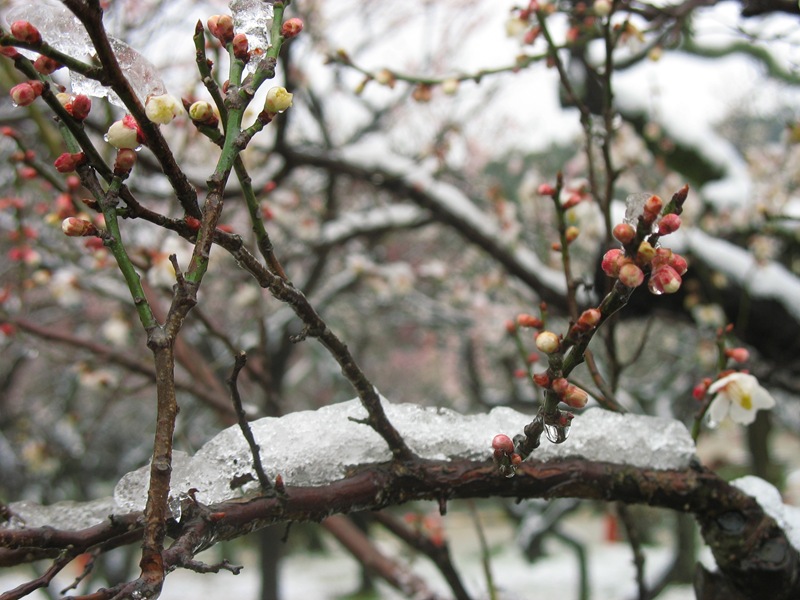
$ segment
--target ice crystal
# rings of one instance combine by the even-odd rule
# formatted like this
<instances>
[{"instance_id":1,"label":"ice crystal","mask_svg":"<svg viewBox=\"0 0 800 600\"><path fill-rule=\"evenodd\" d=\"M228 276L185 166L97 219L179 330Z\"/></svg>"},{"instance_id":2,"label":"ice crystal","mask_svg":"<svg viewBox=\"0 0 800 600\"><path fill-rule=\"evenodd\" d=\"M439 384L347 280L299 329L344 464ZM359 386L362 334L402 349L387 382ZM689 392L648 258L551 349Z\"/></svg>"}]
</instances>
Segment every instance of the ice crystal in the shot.
<instances>
[{"instance_id":1,"label":"ice crystal","mask_svg":"<svg viewBox=\"0 0 800 600\"><path fill-rule=\"evenodd\" d=\"M43 40L59 51L72 57L84 61L95 61L96 53L88 34L78 19L67 9L61 5L45 3L26 3L15 6L6 13L6 20L9 24L17 20L26 20L33 24L41 33ZM156 68L144 57L125 43L110 36L109 41L121 68L132 88L143 104L149 95L160 95L166 93L166 89ZM74 71L70 71L71 90L75 94L83 94L99 98L107 97L112 103L124 109L124 105L117 95L107 87ZM37 53L26 52L32 57Z\"/></svg>"},{"instance_id":2,"label":"ice crystal","mask_svg":"<svg viewBox=\"0 0 800 600\"><path fill-rule=\"evenodd\" d=\"M248 73L253 71L266 58L266 52L271 44L270 34L273 22L274 11L273 0L234 0L229 4L234 20L234 32L246 34L251 57L245 69Z\"/></svg>"}]
</instances>

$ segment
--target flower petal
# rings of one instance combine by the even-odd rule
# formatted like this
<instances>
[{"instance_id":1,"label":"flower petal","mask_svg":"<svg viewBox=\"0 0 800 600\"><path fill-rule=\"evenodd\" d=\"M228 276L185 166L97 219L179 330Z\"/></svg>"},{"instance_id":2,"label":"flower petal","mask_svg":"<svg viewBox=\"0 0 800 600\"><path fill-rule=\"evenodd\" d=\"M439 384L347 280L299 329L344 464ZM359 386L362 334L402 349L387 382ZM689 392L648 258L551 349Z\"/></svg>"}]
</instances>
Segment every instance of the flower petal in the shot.
<instances>
[{"instance_id":1,"label":"flower petal","mask_svg":"<svg viewBox=\"0 0 800 600\"><path fill-rule=\"evenodd\" d=\"M744 408L739 402L730 402L730 407L729 416L734 422L745 425L749 425L755 421L757 411L752 408Z\"/></svg>"},{"instance_id":2,"label":"flower petal","mask_svg":"<svg viewBox=\"0 0 800 600\"><path fill-rule=\"evenodd\" d=\"M708 410L707 415L710 422L717 424L721 422L728 414L731 406L731 402L725 394L720 393L712 402Z\"/></svg>"}]
</instances>

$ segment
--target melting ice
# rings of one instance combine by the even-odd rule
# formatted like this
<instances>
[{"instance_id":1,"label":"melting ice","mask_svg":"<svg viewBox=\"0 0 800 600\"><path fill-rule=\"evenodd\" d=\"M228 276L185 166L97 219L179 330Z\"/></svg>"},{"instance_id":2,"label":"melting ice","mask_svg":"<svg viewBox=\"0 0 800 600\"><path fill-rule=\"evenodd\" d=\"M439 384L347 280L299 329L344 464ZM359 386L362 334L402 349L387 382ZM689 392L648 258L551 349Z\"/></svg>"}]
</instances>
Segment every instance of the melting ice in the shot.
<instances>
[{"instance_id":1,"label":"melting ice","mask_svg":"<svg viewBox=\"0 0 800 600\"><path fill-rule=\"evenodd\" d=\"M270 33L273 23L274 9L272 0L234 0L230 3L230 7L234 21L234 32L243 33L247 36L251 57L245 69L246 73L253 72L258 64L262 62L271 43Z\"/></svg>"},{"instance_id":2,"label":"melting ice","mask_svg":"<svg viewBox=\"0 0 800 600\"><path fill-rule=\"evenodd\" d=\"M60 4L40 3L23 3L15 6L6 13L6 20L9 24L18 20L27 20L41 32L43 40L59 51L80 60L91 62L96 56L92 42L80 21L66 8ZM132 88L143 104L149 95L160 95L166 93L166 88L156 68L138 52L123 42L113 37L108 38L122 70L125 74ZM98 82L70 70L71 89L74 94L83 94L100 98L106 97L115 105L124 108L124 104L113 91ZM35 52L20 50L27 56L37 56Z\"/></svg>"},{"instance_id":3,"label":"melting ice","mask_svg":"<svg viewBox=\"0 0 800 600\"><path fill-rule=\"evenodd\" d=\"M352 466L389 461L391 456L382 438L370 428L353 420L366 418L366 411L357 399L311 411L296 412L280 418L263 418L250 424L260 447L263 465L270 478L280 473L287 485L319 485L344 478ZM682 423L670 419L613 413L600 409L591 409L573 419L569 441L556 445L544 440L531 459L544 461L569 457L659 469L686 469L694 456L694 443ZM465 416L448 409L383 402L387 415L414 452L427 459L450 459L491 460L491 439L498 433L517 434L533 417L501 406L486 414ZM191 457L176 451L173 458L172 495L177 498L192 488L197 488L196 499L206 504L224 501L258 489L250 451L237 425L222 431ZM82 515L74 524L67 524L73 505L59 511L58 528L79 528L102 520L110 513L122 514L143 509L149 480L149 465L124 476L116 486L112 504L109 500ZM11 506L28 524L49 522L53 514L38 515L35 505L18 503ZM40 509L54 511L54 506Z\"/></svg>"}]
</instances>

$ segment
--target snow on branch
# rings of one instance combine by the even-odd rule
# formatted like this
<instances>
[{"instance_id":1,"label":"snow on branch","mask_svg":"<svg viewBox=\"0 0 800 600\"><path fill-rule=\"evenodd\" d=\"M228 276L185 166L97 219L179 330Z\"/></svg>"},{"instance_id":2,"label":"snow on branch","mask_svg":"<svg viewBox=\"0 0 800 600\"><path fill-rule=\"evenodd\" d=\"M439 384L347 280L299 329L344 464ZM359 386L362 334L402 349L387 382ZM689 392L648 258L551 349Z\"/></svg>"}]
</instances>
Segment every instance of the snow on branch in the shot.
<instances>
[{"instance_id":1,"label":"snow on branch","mask_svg":"<svg viewBox=\"0 0 800 600\"><path fill-rule=\"evenodd\" d=\"M297 412L278 418L265 417L250 424L259 447L264 468L270 478L280 474L287 486L320 486L345 478L355 467L390 462L391 454L382 438L373 430L357 421L366 418L366 412L358 399L313 410ZM574 419L569 442L557 445L544 441L532 458L544 461L571 457L650 469L685 470L694 459L694 444L686 428L679 422L671 419L614 413L600 409L591 409ZM498 407L488 413L465 416L448 409L423 407L412 404L391 404L384 400L386 414L419 458L430 460L490 460L492 437L502 431L512 435L522 430L530 416L505 407ZM195 498L203 504L216 504L259 491L249 447L237 425L220 432L191 457L181 452L174 453L171 491L173 518L182 498L191 489L196 489ZM143 510L149 479L149 465L123 476L115 488L113 501L101 500L81 505L41 507L28 503L16 503L10 508L29 527L48 525L61 529L78 529L99 523L110 514L124 514Z\"/></svg>"}]
</instances>

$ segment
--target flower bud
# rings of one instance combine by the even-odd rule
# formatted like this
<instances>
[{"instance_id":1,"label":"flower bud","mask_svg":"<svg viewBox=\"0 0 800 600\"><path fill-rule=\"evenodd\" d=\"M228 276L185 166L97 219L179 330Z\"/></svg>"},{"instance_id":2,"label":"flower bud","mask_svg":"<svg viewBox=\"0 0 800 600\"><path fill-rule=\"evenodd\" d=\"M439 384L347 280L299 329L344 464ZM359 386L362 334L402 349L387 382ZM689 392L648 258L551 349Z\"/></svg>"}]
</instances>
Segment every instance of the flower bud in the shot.
<instances>
[{"instance_id":1,"label":"flower bud","mask_svg":"<svg viewBox=\"0 0 800 600\"><path fill-rule=\"evenodd\" d=\"M568 244L573 242L579 236L580 232L579 228L575 226L569 226L565 231L565 237Z\"/></svg>"},{"instance_id":2,"label":"flower bud","mask_svg":"<svg viewBox=\"0 0 800 600\"><path fill-rule=\"evenodd\" d=\"M292 100L293 94L289 93L284 87L272 87L267 93L265 104L265 109L268 113L275 114L280 113L292 106Z\"/></svg>"},{"instance_id":3,"label":"flower bud","mask_svg":"<svg viewBox=\"0 0 800 600\"><path fill-rule=\"evenodd\" d=\"M38 96L34 87L28 82L23 82L12 87L9 93L12 100L15 106L20 107L28 106L33 103Z\"/></svg>"},{"instance_id":4,"label":"flower bud","mask_svg":"<svg viewBox=\"0 0 800 600\"><path fill-rule=\"evenodd\" d=\"M77 94L65 108L77 121L84 121L91 111L92 103L91 99L87 96L83 94Z\"/></svg>"},{"instance_id":5,"label":"flower bud","mask_svg":"<svg viewBox=\"0 0 800 600\"><path fill-rule=\"evenodd\" d=\"M5 56L11 59L15 59L18 57L22 56L14 47L10 46L0 46L0 55Z\"/></svg>"},{"instance_id":6,"label":"flower bud","mask_svg":"<svg viewBox=\"0 0 800 600\"><path fill-rule=\"evenodd\" d=\"M670 266L680 275L685 274L688 269L687 261L680 255L673 252L668 261L669 266Z\"/></svg>"},{"instance_id":7,"label":"flower bud","mask_svg":"<svg viewBox=\"0 0 800 600\"><path fill-rule=\"evenodd\" d=\"M613 234L614 238L621 242L623 244L627 244L631 242L634 238L636 234L635 230L630 224L626 223L620 223L614 227L612 234Z\"/></svg>"},{"instance_id":8,"label":"flower bud","mask_svg":"<svg viewBox=\"0 0 800 600\"><path fill-rule=\"evenodd\" d=\"M704 399L708 389L712 382L711 378L705 378L695 386L692 391L692 395L698 402Z\"/></svg>"},{"instance_id":9,"label":"flower bud","mask_svg":"<svg viewBox=\"0 0 800 600\"><path fill-rule=\"evenodd\" d=\"M612 8L612 2L609 0L595 0L592 6L592 9L595 15L602 17L608 16L611 12Z\"/></svg>"},{"instance_id":10,"label":"flower bud","mask_svg":"<svg viewBox=\"0 0 800 600\"><path fill-rule=\"evenodd\" d=\"M674 269L668 265L661 265L652 272L648 285L650 292L656 295L676 293L680 288L683 281L680 276Z\"/></svg>"},{"instance_id":11,"label":"flower bud","mask_svg":"<svg viewBox=\"0 0 800 600\"><path fill-rule=\"evenodd\" d=\"M208 28L212 35L225 45L232 41L234 36L234 27L233 18L229 15L214 15L208 19L207 24Z\"/></svg>"},{"instance_id":12,"label":"flower bud","mask_svg":"<svg viewBox=\"0 0 800 600\"><path fill-rule=\"evenodd\" d=\"M539 185L537 192L541 195L546 196L553 196L556 191L552 185L545 183Z\"/></svg>"},{"instance_id":13,"label":"flower bud","mask_svg":"<svg viewBox=\"0 0 800 600\"><path fill-rule=\"evenodd\" d=\"M636 258L639 263L643 264L647 264L651 262L656 255L656 250L650 243L646 241L642 241L637 250L637 254Z\"/></svg>"},{"instance_id":14,"label":"flower bud","mask_svg":"<svg viewBox=\"0 0 800 600\"><path fill-rule=\"evenodd\" d=\"M588 401L588 395L586 391L574 385L570 384L562 398L562 401L572 408L579 409L585 407Z\"/></svg>"},{"instance_id":15,"label":"flower bud","mask_svg":"<svg viewBox=\"0 0 800 600\"><path fill-rule=\"evenodd\" d=\"M605 274L610 277L615 278L619 275L620 265L619 259L624 258L623 252L619 249L611 249L604 254L601 264L601 267Z\"/></svg>"},{"instance_id":16,"label":"flower bud","mask_svg":"<svg viewBox=\"0 0 800 600\"><path fill-rule=\"evenodd\" d=\"M246 62L250 59L249 44L246 34L241 33L234 35L232 42L231 42L234 56L241 61Z\"/></svg>"},{"instance_id":17,"label":"flower bud","mask_svg":"<svg viewBox=\"0 0 800 600\"><path fill-rule=\"evenodd\" d=\"M620 267L618 275L619 281L625 286L633 288L637 287L643 283L644 279L644 274L640 268L633 263L626 263Z\"/></svg>"},{"instance_id":18,"label":"flower bud","mask_svg":"<svg viewBox=\"0 0 800 600\"><path fill-rule=\"evenodd\" d=\"M551 354L557 352L560 346L560 342L559 338L555 333L548 331L542 331L537 336L535 342L537 349L547 354Z\"/></svg>"},{"instance_id":19,"label":"flower bud","mask_svg":"<svg viewBox=\"0 0 800 600\"><path fill-rule=\"evenodd\" d=\"M98 230L91 222L74 217L68 217L62 221L61 227L64 234L70 237L78 237L93 236L98 234Z\"/></svg>"},{"instance_id":20,"label":"flower bud","mask_svg":"<svg viewBox=\"0 0 800 600\"><path fill-rule=\"evenodd\" d=\"M55 160L54 165L57 171L61 173L68 173L73 171L80 165L86 161L85 153L81 152L76 153L63 153Z\"/></svg>"},{"instance_id":21,"label":"flower bud","mask_svg":"<svg viewBox=\"0 0 800 600\"><path fill-rule=\"evenodd\" d=\"M417 84L412 93L412 99L418 102L424 103L429 102L432 98L432 87L428 84L422 83Z\"/></svg>"},{"instance_id":22,"label":"flower bud","mask_svg":"<svg viewBox=\"0 0 800 600\"><path fill-rule=\"evenodd\" d=\"M213 109L213 107L208 101L195 101L189 108L189 117L195 122L210 125L216 125L218 119Z\"/></svg>"},{"instance_id":23,"label":"flower bud","mask_svg":"<svg viewBox=\"0 0 800 600\"><path fill-rule=\"evenodd\" d=\"M105 140L113 146L119 149L124 148L137 149L141 144L143 137L137 123L130 115L126 115L123 119L115 122L111 125L105 136Z\"/></svg>"},{"instance_id":24,"label":"flower bud","mask_svg":"<svg viewBox=\"0 0 800 600\"><path fill-rule=\"evenodd\" d=\"M510 454L514 452L515 448L513 442L510 437L504 434L499 434L493 437L492 446L493 450L502 452Z\"/></svg>"},{"instance_id":25,"label":"flower bud","mask_svg":"<svg viewBox=\"0 0 800 600\"><path fill-rule=\"evenodd\" d=\"M304 26L303 21L299 18L294 17L287 20L282 24L281 31L281 35L286 39L291 39L297 36L302 30Z\"/></svg>"},{"instance_id":26,"label":"flower bud","mask_svg":"<svg viewBox=\"0 0 800 600\"><path fill-rule=\"evenodd\" d=\"M41 35L36 27L29 22L24 20L14 21L10 26L10 31L13 37L23 42L30 44L37 44L41 42Z\"/></svg>"},{"instance_id":27,"label":"flower bud","mask_svg":"<svg viewBox=\"0 0 800 600\"><path fill-rule=\"evenodd\" d=\"M195 217L187 215L183 218L189 228L193 231L199 231L201 225L201 221Z\"/></svg>"},{"instance_id":28,"label":"flower bud","mask_svg":"<svg viewBox=\"0 0 800 600\"><path fill-rule=\"evenodd\" d=\"M375 81L380 84L388 87L392 89L396 86L396 78L393 72L388 69L384 68L377 72L375 76Z\"/></svg>"},{"instance_id":29,"label":"flower bud","mask_svg":"<svg viewBox=\"0 0 800 600\"><path fill-rule=\"evenodd\" d=\"M535 384L541 387L545 388L549 387L550 383L550 379L547 373L537 373L532 376L532 379Z\"/></svg>"},{"instance_id":30,"label":"flower bud","mask_svg":"<svg viewBox=\"0 0 800 600\"><path fill-rule=\"evenodd\" d=\"M130 148L122 148L118 150L114 165L114 174L119 175L129 173L135 164L137 157L136 151Z\"/></svg>"},{"instance_id":31,"label":"flower bud","mask_svg":"<svg viewBox=\"0 0 800 600\"><path fill-rule=\"evenodd\" d=\"M49 75L63 66L61 63L49 57L42 55L40 55L33 63L35 70L43 75Z\"/></svg>"},{"instance_id":32,"label":"flower bud","mask_svg":"<svg viewBox=\"0 0 800 600\"><path fill-rule=\"evenodd\" d=\"M532 315L528 314L521 314L516 317L516 322L520 327L541 328L543 324L542 320Z\"/></svg>"},{"instance_id":33,"label":"flower bud","mask_svg":"<svg viewBox=\"0 0 800 600\"><path fill-rule=\"evenodd\" d=\"M441 85L442 91L447 95L455 95L460 87L460 83L458 79L450 78L443 81Z\"/></svg>"},{"instance_id":34,"label":"flower bud","mask_svg":"<svg viewBox=\"0 0 800 600\"><path fill-rule=\"evenodd\" d=\"M176 98L168 94L151 96L147 99L145 110L147 116L152 122L160 124L169 124L175 117L179 115L182 109L181 104Z\"/></svg>"},{"instance_id":35,"label":"flower bud","mask_svg":"<svg viewBox=\"0 0 800 600\"><path fill-rule=\"evenodd\" d=\"M563 378L558 378L552 381L551 388L559 397L563 398L567 391L570 385L567 379L562 377Z\"/></svg>"},{"instance_id":36,"label":"flower bud","mask_svg":"<svg viewBox=\"0 0 800 600\"><path fill-rule=\"evenodd\" d=\"M602 314L600 310L596 308L590 308L583 312L578 319L577 324L583 328L588 329L595 328L602 318Z\"/></svg>"},{"instance_id":37,"label":"flower bud","mask_svg":"<svg viewBox=\"0 0 800 600\"><path fill-rule=\"evenodd\" d=\"M725 356L729 358L738 363L743 363L748 361L749 357L749 352L746 348L740 347L730 348L725 350Z\"/></svg>"},{"instance_id":38,"label":"flower bud","mask_svg":"<svg viewBox=\"0 0 800 600\"><path fill-rule=\"evenodd\" d=\"M664 236L674 232L674 231L678 230L681 224L681 218L676 214L671 213L663 216L658 223L658 231L659 235Z\"/></svg>"},{"instance_id":39,"label":"flower bud","mask_svg":"<svg viewBox=\"0 0 800 600\"><path fill-rule=\"evenodd\" d=\"M645 202L643 209L643 217L646 222L653 223L660 213L663 203L660 197L656 195L651 195Z\"/></svg>"}]
</instances>

